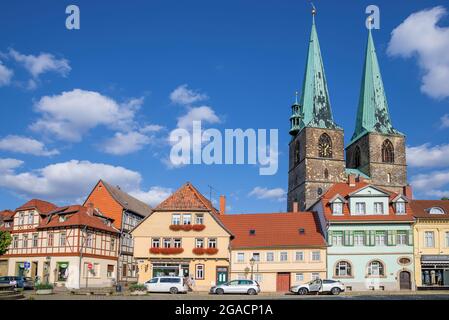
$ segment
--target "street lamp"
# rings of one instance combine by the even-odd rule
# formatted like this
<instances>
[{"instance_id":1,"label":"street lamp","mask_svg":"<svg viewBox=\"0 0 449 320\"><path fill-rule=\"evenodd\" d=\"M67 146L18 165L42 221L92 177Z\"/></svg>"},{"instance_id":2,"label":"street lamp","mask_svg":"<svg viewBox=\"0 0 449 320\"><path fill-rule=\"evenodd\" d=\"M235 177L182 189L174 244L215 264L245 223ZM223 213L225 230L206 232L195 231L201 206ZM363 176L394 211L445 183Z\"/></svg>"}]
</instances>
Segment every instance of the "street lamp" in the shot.
<instances>
[{"instance_id":1,"label":"street lamp","mask_svg":"<svg viewBox=\"0 0 449 320\"><path fill-rule=\"evenodd\" d=\"M251 270L251 280L255 280L253 278L253 273L254 265L256 261L253 256L250 260Z\"/></svg>"}]
</instances>

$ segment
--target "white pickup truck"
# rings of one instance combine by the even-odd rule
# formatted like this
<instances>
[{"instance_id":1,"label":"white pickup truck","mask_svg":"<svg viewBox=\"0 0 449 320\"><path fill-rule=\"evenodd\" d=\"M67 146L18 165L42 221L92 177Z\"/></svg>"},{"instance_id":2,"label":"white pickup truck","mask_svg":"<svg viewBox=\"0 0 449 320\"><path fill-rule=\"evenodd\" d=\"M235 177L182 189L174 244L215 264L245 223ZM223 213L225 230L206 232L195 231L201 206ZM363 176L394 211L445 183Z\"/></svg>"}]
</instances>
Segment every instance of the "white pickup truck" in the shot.
<instances>
[{"instance_id":1,"label":"white pickup truck","mask_svg":"<svg viewBox=\"0 0 449 320\"><path fill-rule=\"evenodd\" d=\"M337 295L345 291L345 287L343 283L339 281L331 280L327 280L317 279L309 282L305 284L294 286L290 288L290 292L301 295L305 295L311 293L330 293L333 295Z\"/></svg>"}]
</instances>

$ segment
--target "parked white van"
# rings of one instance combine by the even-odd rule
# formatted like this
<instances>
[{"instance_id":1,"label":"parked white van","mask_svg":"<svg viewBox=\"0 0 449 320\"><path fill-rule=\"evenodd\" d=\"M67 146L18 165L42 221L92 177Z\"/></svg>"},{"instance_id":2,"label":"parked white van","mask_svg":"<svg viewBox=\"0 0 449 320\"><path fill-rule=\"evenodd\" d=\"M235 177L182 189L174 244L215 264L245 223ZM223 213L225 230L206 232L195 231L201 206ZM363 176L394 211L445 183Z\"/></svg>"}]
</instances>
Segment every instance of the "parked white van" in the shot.
<instances>
[{"instance_id":1,"label":"parked white van","mask_svg":"<svg viewBox=\"0 0 449 320\"><path fill-rule=\"evenodd\" d=\"M156 277L151 279L144 284L148 292L164 292L173 294L182 293L186 293L189 289L187 285L182 277L168 276L163 277Z\"/></svg>"}]
</instances>

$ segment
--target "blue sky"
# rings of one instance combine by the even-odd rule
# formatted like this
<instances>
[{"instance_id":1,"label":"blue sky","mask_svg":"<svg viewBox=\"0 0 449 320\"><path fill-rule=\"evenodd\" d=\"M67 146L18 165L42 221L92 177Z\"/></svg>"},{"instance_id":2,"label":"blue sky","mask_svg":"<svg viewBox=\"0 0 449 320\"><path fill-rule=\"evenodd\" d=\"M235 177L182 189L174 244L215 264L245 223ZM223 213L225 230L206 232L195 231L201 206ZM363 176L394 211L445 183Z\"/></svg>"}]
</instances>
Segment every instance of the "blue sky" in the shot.
<instances>
[{"instance_id":1,"label":"blue sky","mask_svg":"<svg viewBox=\"0 0 449 320\"><path fill-rule=\"evenodd\" d=\"M286 210L285 194L287 178L290 106L294 99L294 92L301 87L311 23L310 6L307 1L228 0L224 1L133 1L132 5L124 1L17 1L2 4L0 19L0 207L13 209L32 196L61 203L81 201L100 176L146 201L154 204L185 182L190 181L209 197L209 186L214 186L213 197L223 194L227 196L230 212L273 212ZM393 123L396 128L406 134L409 158L409 180L414 185L416 198L438 198L449 193L449 57L449 21L443 1L344 1L317 0L317 26L335 121L345 129L347 143L354 129L367 33L365 7L376 3L381 13L380 29L373 32ZM167 139L170 131L178 127L178 121L200 107L208 126L223 130L227 128L279 129L279 170L275 176L260 176L258 167L253 165L192 165L174 168L166 164L170 149ZM81 30L65 29L65 7L70 4L78 5L81 12Z\"/></svg>"}]
</instances>

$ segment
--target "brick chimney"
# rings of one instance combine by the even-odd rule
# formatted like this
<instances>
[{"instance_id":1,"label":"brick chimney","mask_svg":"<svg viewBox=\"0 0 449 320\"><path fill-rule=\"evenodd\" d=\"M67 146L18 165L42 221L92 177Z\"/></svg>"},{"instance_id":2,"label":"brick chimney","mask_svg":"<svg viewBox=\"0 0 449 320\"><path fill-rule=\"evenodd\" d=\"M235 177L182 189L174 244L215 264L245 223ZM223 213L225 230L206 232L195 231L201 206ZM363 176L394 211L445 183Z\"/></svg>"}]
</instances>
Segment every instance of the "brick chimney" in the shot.
<instances>
[{"instance_id":1,"label":"brick chimney","mask_svg":"<svg viewBox=\"0 0 449 320\"><path fill-rule=\"evenodd\" d=\"M348 177L348 185L351 187L355 187L356 185L356 176L352 174L349 174Z\"/></svg>"},{"instance_id":2,"label":"brick chimney","mask_svg":"<svg viewBox=\"0 0 449 320\"><path fill-rule=\"evenodd\" d=\"M403 188L403 192L404 196L408 198L410 200L414 199L413 198L413 193L412 186L410 185L408 185Z\"/></svg>"},{"instance_id":3,"label":"brick chimney","mask_svg":"<svg viewBox=\"0 0 449 320\"><path fill-rule=\"evenodd\" d=\"M87 205L87 214L91 216L93 216L94 210L94 204L91 202L90 201Z\"/></svg>"},{"instance_id":4,"label":"brick chimney","mask_svg":"<svg viewBox=\"0 0 449 320\"><path fill-rule=\"evenodd\" d=\"M226 211L226 197L223 195L221 195L220 198L220 209L219 211L220 215L224 215Z\"/></svg>"},{"instance_id":5,"label":"brick chimney","mask_svg":"<svg viewBox=\"0 0 449 320\"><path fill-rule=\"evenodd\" d=\"M299 212L299 203L296 201L294 201L293 204L293 212Z\"/></svg>"}]
</instances>

